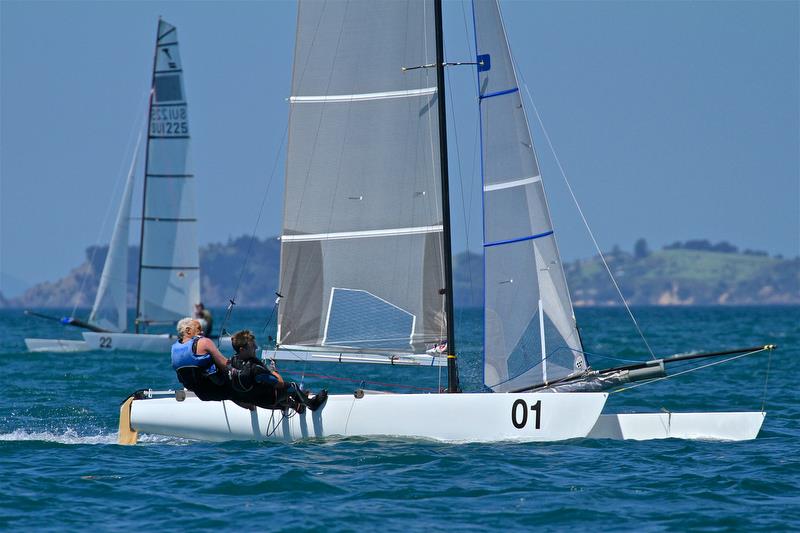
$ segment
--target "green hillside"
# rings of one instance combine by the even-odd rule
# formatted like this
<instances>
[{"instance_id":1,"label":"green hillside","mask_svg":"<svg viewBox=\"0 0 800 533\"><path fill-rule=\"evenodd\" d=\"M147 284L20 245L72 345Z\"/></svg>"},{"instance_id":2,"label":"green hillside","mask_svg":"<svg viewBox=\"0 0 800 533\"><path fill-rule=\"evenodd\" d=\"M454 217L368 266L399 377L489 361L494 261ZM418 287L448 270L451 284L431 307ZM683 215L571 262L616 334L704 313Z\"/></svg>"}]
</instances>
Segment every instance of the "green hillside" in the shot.
<instances>
[{"instance_id":1,"label":"green hillside","mask_svg":"<svg viewBox=\"0 0 800 533\"><path fill-rule=\"evenodd\" d=\"M607 255L607 261L629 303L639 305L704 305L727 304L779 304L800 302L800 259L788 260L759 255L684 249L664 249L639 258L623 251ZM576 305L619 305L620 300L599 257L578 261L565 265L569 285Z\"/></svg>"},{"instance_id":2,"label":"green hillside","mask_svg":"<svg viewBox=\"0 0 800 533\"><path fill-rule=\"evenodd\" d=\"M749 305L800 304L800 258L785 259L747 250L742 253L727 243L712 245L706 241L676 243L659 251L648 252L642 239L633 254L616 249L605 256L629 303L636 305ZM200 250L202 299L209 306L224 306L233 296L241 306L272 306L278 288L280 242L275 238L260 240L241 237L224 243L209 244ZM0 307L53 307L90 306L94 298L107 247L87 248L86 260L59 281L39 283L18 298L5 300L0 293ZM570 292L576 306L597 306L622 305L599 257L564 264ZM459 253L454 258L455 304L461 307L481 306L483 301L483 258L475 253ZM129 303L133 306L136 283L138 248L131 248L129 270Z\"/></svg>"}]
</instances>

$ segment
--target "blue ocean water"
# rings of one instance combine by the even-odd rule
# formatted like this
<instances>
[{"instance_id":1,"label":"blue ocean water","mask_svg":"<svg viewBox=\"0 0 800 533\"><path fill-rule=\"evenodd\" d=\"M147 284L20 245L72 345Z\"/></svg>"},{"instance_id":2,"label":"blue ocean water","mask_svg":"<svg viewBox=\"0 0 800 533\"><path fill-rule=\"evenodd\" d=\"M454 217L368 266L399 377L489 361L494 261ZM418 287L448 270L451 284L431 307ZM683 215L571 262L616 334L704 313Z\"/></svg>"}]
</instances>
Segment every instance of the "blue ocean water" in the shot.
<instances>
[{"instance_id":1,"label":"blue ocean water","mask_svg":"<svg viewBox=\"0 0 800 533\"><path fill-rule=\"evenodd\" d=\"M800 307L750 308L642 308L634 311L656 355L776 343L781 347L770 357L762 353L611 396L607 408L619 412L642 410L760 410L763 405L768 414L757 441L742 442L581 440L542 444L444 444L420 441L337 439L286 444L245 442L213 444L144 435L133 448L115 444L119 402L135 389L176 387L168 355L124 353L31 354L24 351L24 337L80 338L78 332L10 310L0 311L1 357L5 371L0 411L0 530L230 529L284 531L322 530L351 531L378 527L384 531L443 530L481 531L490 528L520 530L735 531L800 529L800 413L795 367L800 353ZM324 386L335 392L349 392L359 386L400 390L412 387L436 389L444 378L436 370L316 364L280 367L286 375L314 390ZM610 366L650 357L623 309L577 309L584 344L594 366ZM458 312L461 379L467 391L481 386L481 314L467 310ZM236 310L228 328L252 327L262 341L272 330L268 310Z\"/></svg>"}]
</instances>

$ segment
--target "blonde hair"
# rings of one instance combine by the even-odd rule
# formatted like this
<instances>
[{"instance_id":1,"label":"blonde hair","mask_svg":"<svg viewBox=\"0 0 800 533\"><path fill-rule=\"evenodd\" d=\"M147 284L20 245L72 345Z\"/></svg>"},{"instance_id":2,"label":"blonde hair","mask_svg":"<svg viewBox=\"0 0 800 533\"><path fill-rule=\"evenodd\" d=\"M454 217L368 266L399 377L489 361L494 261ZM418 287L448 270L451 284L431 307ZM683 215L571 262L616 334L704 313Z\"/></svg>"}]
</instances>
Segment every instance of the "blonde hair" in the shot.
<instances>
[{"instance_id":1,"label":"blonde hair","mask_svg":"<svg viewBox=\"0 0 800 533\"><path fill-rule=\"evenodd\" d=\"M195 318L187 317L180 320L177 324L176 330L181 340L183 340L189 330L195 322L199 322Z\"/></svg>"}]
</instances>

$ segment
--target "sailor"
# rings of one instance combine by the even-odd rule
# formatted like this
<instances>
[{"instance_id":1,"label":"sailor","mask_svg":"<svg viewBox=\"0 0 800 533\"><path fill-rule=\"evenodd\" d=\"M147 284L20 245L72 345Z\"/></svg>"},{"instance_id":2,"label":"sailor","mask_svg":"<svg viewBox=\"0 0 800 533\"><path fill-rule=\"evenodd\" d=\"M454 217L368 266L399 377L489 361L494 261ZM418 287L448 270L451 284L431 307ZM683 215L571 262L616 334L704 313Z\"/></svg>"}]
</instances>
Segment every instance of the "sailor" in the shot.
<instances>
[{"instance_id":1,"label":"sailor","mask_svg":"<svg viewBox=\"0 0 800 533\"><path fill-rule=\"evenodd\" d=\"M251 403L266 409L274 409L291 408L302 414L306 407L313 411L319 409L325 402L328 395L326 390L322 389L319 393L312 397L295 383L291 382L286 382L276 370L268 368L256 355L256 340L252 332L248 330L242 330L233 334L231 338L232 347L236 353L229 361L229 367L230 379L235 398L241 402Z\"/></svg>"},{"instance_id":2,"label":"sailor","mask_svg":"<svg viewBox=\"0 0 800 533\"><path fill-rule=\"evenodd\" d=\"M193 391L201 400L220 400L231 399L232 391L227 369L228 360L222 355L211 340L202 336L202 327L197 319L188 317L178 321L177 330L179 340L174 343L171 350L172 365L180 382L189 390Z\"/></svg>"},{"instance_id":3,"label":"sailor","mask_svg":"<svg viewBox=\"0 0 800 533\"><path fill-rule=\"evenodd\" d=\"M213 319L211 312L205 308L203 303L201 302L196 304L195 305L194 318L200 322L203 334L207 337L212 337Z\"/></svg>"}]
</instances>

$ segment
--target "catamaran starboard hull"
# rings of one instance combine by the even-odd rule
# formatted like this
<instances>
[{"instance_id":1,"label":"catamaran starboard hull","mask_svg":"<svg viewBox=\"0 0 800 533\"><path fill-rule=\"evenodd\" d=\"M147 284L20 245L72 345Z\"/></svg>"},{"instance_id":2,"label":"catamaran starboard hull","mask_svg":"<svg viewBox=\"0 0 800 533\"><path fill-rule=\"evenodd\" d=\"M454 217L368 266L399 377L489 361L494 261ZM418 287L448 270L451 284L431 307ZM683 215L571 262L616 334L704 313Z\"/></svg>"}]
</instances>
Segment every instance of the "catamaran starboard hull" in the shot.
<instances>
[{"instance_id":1,"label":"catamaran starboard hull","mask_svg":"<svg viewBox=\"0 0 800 533\"><path fill-rule=\"evenodd\" d=\"M367 392L361 399L351 395L331 395L322 409L298 414L290 410L285 417L282 411L261 409L251 412L231 402L204 402L189 394L182 402L173 393L152 393L153 397L133 400L130 404L130 428L137 432L211 441L248 440L292 441L301 439L337 436L387 437L425 439L449 442L552 441L586 437L595 424L606 402L607 393L552 394L548 393L501 394L484 393L464 394L377 394Z\"/></svg>"},{"instance_id":2,"label":"catamaran starboard hull","mask_svg":"<svg viewBox=\"0 0 800 533\"><path fill-rule=\"evenodd\" d=\"M600 416L595 426L589 434L589 438L602 438L620 440L647 440L672 438L694 440L714 440L737 441L756 439L767 413L761 412L707 412L705 413L652 413L606 414Z\"/></svg>"}]
</instances>

